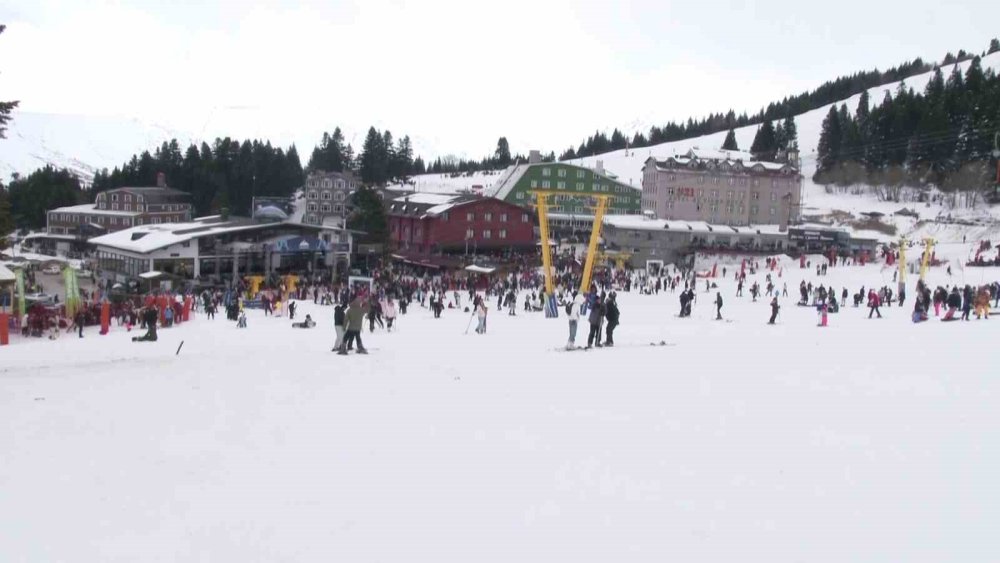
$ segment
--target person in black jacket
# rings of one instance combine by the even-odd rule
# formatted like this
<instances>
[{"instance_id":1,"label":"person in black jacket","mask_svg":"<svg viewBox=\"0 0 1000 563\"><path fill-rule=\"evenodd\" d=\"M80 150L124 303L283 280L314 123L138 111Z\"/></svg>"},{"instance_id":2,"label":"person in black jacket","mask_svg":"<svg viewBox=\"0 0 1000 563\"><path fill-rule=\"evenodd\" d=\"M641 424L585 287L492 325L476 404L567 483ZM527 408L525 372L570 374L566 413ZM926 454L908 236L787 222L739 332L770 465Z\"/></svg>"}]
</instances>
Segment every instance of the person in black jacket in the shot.
<instances>
[{"instance_id":1,"label":"person in black jacket","mask_svg":"<svg viewBox=\"0 0 1000 563\"><path fill-rule=\"evenodd\" d=\"M966 285L963 293L962 310L962 319L968 321L970 320L969 316L973 305L974 293L971 286Z\"/></svg>"},{"instance_id":2,"label":"person in black jacket","mask_svg":"<svg viewBox=\"0 0 1000 563\"><path fill-rule=\"evenodd\" d=\"M345 322L346 320L345 307L343 303L339 303L335 307L334 324L336 336L335 345L331 351L335 352L339 351L343 343L346 330Z\"/></svg>"},{"instance_id":3,"label":"person in black jacket","mask_svg":"<svg viewBox=\"0 0 1000 563\"><path fill-rule=\"evenodd\" d=\"M717 292L717 295L715 303L717 308L717 320L722 320L721 313L721 309L723 305L723 300L721 296L721 292Z\"/></svg>"},{"instance_id":4,"label":"person in black jacket","mask_svg":"<svg viewBox=\"0 0 1000 563\"><path fill-rule=\"evenodd\" d=\"M597 347L602 347L601 338L601 330L604 317L605 308L599 296L594 296L594 301L589 313L590 333L589 331L587 349L596 344Z\"/></svg>"},{"instance_id":5,"label":"person in black jacket","mask_svg":"<svg viewBox=\"0 0 1000 563\"><path fill-rule=\"evenodd\" d=\"M769 320L768 324L775 324L776 318L778 314L780 307L778 303L777 297L774 297L770 303L771 309L771 316Z\"/></svg>"},{"instance_id":6,"label":"person in black jacket","mask_svg":"<svg viewBox=\"0 0 1000 563\"><path fill-rule=\"evenodd\" d=\"M605 346L614 346L613 333L619 322L620 312L616 303L616 295L613 291L609 296L605 306L605 317L608 322L606 332Z\"/></svg>"}]
</instances>

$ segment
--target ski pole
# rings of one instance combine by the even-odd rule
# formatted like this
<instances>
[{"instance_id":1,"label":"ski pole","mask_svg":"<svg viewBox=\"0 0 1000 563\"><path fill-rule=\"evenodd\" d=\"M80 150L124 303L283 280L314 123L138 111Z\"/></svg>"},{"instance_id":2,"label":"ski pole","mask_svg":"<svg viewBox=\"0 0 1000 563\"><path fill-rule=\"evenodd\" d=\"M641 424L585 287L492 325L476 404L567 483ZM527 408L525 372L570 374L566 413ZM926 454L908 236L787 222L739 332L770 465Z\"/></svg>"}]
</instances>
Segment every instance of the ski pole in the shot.
<instances>
[{"instance_id":1,"label":"ski pole","mask_svg":"<svg viewBox=\"0 0 1000 563\"><path fill-rule=\"evenodd\" d=\"M471 315L464 334L466 334L467 336L468 331L471 326L471 323L476 313L474 308L472 314L473 315Z\"/></svg>"}]
</instances>

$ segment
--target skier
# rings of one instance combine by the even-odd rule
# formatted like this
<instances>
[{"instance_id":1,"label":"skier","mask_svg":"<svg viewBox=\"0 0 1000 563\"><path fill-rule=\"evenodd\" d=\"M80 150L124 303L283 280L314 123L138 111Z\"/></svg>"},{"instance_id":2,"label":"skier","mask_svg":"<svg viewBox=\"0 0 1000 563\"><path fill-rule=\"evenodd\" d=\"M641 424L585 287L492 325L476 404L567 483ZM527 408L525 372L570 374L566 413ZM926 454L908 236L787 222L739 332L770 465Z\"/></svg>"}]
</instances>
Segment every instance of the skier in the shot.
<instances>
[{"instance_id":1,"label":"skier","mask_svg":"<svg viewBox=\"0 0 1000 563\"><path fill-rule=\"evenodd\" d=\"M346 331L344 341L338 354L345 356L355 341L357 342L357 354L365 354L369 353L364 347L361 338L361 332L365 317L369 310L369 305L363 301L360 297L356 297L350 304L346 313Z\"/></svg>"},{"instance_id":2,"label":"skier","mask_svg":"<svg viewBox=\"0 0 1000 563\"><path fill-rule=\"evenodd\" d=\"M315 327L316 323L312 319L310 314L307 314L302 322L298 323L292 323L292 328L300 328L307 329Z\"/></svg>"},{"instance_id":3,"label":"skier","mask_svg":"<svg viewBox=\"0 0 1000 563\"><path fill-rule=\"evenodd\" d=\"M721 292L717 292L717 296L715 302L717 309L717 316L716 320L722 320L721 313L721 309L723 305L723 300L721 296Z\"/></svg>"},{"instance_id":4,"label":"skier","mask_svg":"<svg viewBox=\"0 0 1000 563\"><path fill-rule=\"evenodd\" d=\"M344 342L345 328L345 321L346 317L343 303L339 303L335 306L334 325L336 337L334 347L330 350L336 353L340 349Z\"/></svg>"},{"instance_id":5,"label":"skier","mask_svg":"<svg viewBox=\"0 0 1000 563\"><path fill-rule=\"evenodd\" d=\"M780 307L778 303L778 298L774 297L770 303L771 311L771 316L768 323L772 325L775 324L776 318L778 314Z\"/></svg>"},{"instance_id":6,"label":"skier","mask_svg":"<svg viewBox=\"0 0 1000 563\"><path fill-rule=\"evenodd\" d=\"M385 317L386 327L387 331L391 332L392 330L394 321L396 317L396 308L392 297L387 297L387 299L381 303L381 310Z\"/></svg>"},{"instance_id":7,"label":"skier","mask_svg":"<svg viewBox=\"0 0 1000 563\"><path fill-rule=\"evenodd\" d=\"M588 342L587 349L594 345L598 347L602 347L601 338L601 332L604 316L604 312L605 308L599 296L595 296L593 305L591 306L588 319L590 324L590 331L588 337Z\"/></svg>"},{"instance_id":8,"label":"skier","mask_svg":"<svg viewBox=\"0 0 1000 563\"><path fill-rule=\"evenodd\" d=\"M606 337L604 345L609 347L614 346L613 334L615 329L619 324L620 312L616 303L616 294L611 291L605 306L605 316L608 322L606 332Z\"/></svg>"},{"instance_id":9,"label":"skier","mask_svg":"<svg viewBox=\"0 0 1000 563\"><path fill-rule=\"evenodd\" d=\"M294 320L296 308L297 306L296 302L290 300L287 308L289 317L290 320Z\"/></svg>"},{"instance_id":10,"label":"skier","mask_svg":"<svg viewBox=\"0 0 1000 563\"><path fill-rule=\"evenodd\" d=\"M578 326L580 305L582 300L575 292L571 300L566 306L566 310L569 326L569 338L566 347L567 350L571 350L575 348L575 339Z\"/></svg>"},{"instance_id":11,"label":"skier","mask_svg":"<svg viewBox=\"0 0 1000 563\"><path fill-rule=\"evenodd\" d=\"M477 326L475 332L479 334L485 334L486 330L486 324L488 311L484 300L480 300L480 301L476 308Z\"/></svg>"}]
</instances>

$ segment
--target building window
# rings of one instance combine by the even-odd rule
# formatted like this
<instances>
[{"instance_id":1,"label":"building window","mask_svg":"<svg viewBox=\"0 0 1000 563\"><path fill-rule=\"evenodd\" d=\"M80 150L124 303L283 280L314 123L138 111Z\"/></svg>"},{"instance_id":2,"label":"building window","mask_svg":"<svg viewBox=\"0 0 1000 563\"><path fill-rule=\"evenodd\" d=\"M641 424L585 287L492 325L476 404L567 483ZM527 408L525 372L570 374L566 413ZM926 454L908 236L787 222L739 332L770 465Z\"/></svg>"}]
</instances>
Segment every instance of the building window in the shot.
<instances>
[{"instance_id":1,"label":"building window","mask_svg":"<svg viewBox=\"0 0 1000 563\"><path fill-rule=\"evenodd\" d=\"M566 177L566 170L564 169L558 169L557 173L558 177L562 178Z\"/></svg>"},{"instance_id":2,"label":"building window","mask_svg":"<svg viewBox=\"0 0 1000 563\"><path fill-rule=\"evenodd\" d=\"M770 216L773 217L776 215L776 208L772 206L771 208L770 206Z\"/></svg>"},{"instance_id":3,"label":"building window","mask_svg":"<svg viewBox=\"0 0 1000 563\"><path fill-rule=\"evenodd\" d=\"M734 197L734 192L733 190L729 190L727 196L728 199L732 200Z\"/></svg>"},{"instance_id":4,"label":"building window","mask_svg":"<svg viewBox=\"0 0 1000 563\"><path fill-rule=\"evenodd\" d=\"M585 189L585 184L582 182L578 182L576 185L576 189L579 191L581 191Z\"/></svg>"},{"instance_id":5,"label":"building window","mask_svg":"<svg viewBox=\"0 0 1000 563\"><path fill-rule=\"evenodd\" d=\"M470 212L466 214L466 218L467 222L470 222L474 221L474 213Z\"/></svg>"},{"instance_id":6,"label":"building window","mask_svg":"<svg viewBox=\"0 0 1000 563\"><path fill-rule=\"evenodd\" d=\"M335 197L336 202L337 201L341 201L341 202L345 200L345 196L344 192L338 192Z\"/></svg>"},{"instance_id":7,"label":"building window","mask_svg":"<svg viewBox=\"0 0 1000 563\"><path fill-rule=\"evenodd\" d=\"M542 182L542 187L543 189L547 189L551 187L551 182L547 180L546 180Z\"/></svg>"},{"instance_id":8,"label":"building window","mask_svg":"<svg viewBox=\"0 0 1000 563\"><path fill-rule=\"evenodd\" d=\"M771 192L770 197L771 201L773 202L777 201L777 193L775 192Z\"/></svg>"},{"instance_id":9,"label":"building window","mask_svg":"<svg viewBox=\"0 0 1000 563\"><path fill-rule=\"evenodd\" d=\"M317 210L317 204L313 203L309 203L308 206L308 211L312 212L316 212Z\"/></svg>"},{"instance_id":10,"label":"building window","mask_svg":"<svg viewBox=\"0 0 1000 563\"><path fill-rule=\"evenodd\" d=\"M117 217L111 217L110 220L110 224L113 225L117 225Z\"/></svg>"},{"instance_id":11,"label":"building window","mask_svg":"<svg viewBox=\"0 0 1000 563\"><path fill-rule=\"evenodd\" d=\"M542 176L547 177L549 177L551 174L551 169L547 167L546 167L542 169Z\"/></svg>"},{"instance_id":12,"label":"building window","mask_svg":"<svg viewBox=\"0 0 1000 563\"><path fill-rule=\"evenodd\" d=\"M506 223L508 220L508 216L506 213L502 213L500 216L500 222Z\"/></svg>"},{"instance_id":13,"label":"building window","mask_svg":"<svg viewBox=\"0 0 1000 563\"><path fill-rule=\"evenodd\" d=\"M760 195L759 192L755 191L754 190L751 194L751 199L755 201L758 200Z\"/></svg>"},{"instance_id":14,"label":"building window","mask_svg":"<svg viewBox=\"0 0 1000 563\"><path fill-rule=\"evenodd\" d=\"M124 211L128 212L131 211L131 205L127 203L125 204L124 205Z\"/></svg>"},{"instance_id":15,"label":"building window","mask_svg":"<svg viewBox=\"0 0 1000 563\"><path fill-rule=\"evenodd\" d=\"M566 182L564 181L558 181L557 184L557 189L564 190L566 189Z\"/></svg>"},{"instance_id":16,"label":"building window","mask_svg":"<svg viewBox=\"0 0 1000 563\"><path fill-rule=\"evenodd\" d=\"M308 192L308 199L317 199L317 192L313 191L309 191L311 192ZM315 184L315 182L312 183Z\"/></svg>"},{"instance_id":17,"label":"building window","mask_svg":"<svg viewBox=\"0 0 1000 563\"><path fill-rule=\"evenodd\" d=\"M523 213L525 214L522 214L522 223L526 223L529 222L529 217L527 213Z\"/></svg>"},{"instance_id":18,"label":"building window","mask_svg":"<svg viewBox=\"0 0 1000 563\"><path fill-rule=\"evenodd\" d=\"M516 197L518 199L524 199L525 195L524 192L517 192Z\"/></svg>"},{"instance_id":19,"label":"building window","mask_svg":"<svg viewBox=\"0 0 1000 563\"><path fill-rule=\"evenodd\" d=\"M490 239L492 238L492 234L491 230L484 230L483 233L483 238L486 239Z\"/></svg>"},{"instance_id":20,"label":"building window","mask_svg":"<svg viewBox=\"0 0 1000 563\"><path fill-rule=\"evenodd\" d=\"M585 171L583 170L578 170L577 173L576 177L579 179L584 179L585 177Z\"/></svg>"},{"instance_id":21,"label":"building window","mask_svg":"<svg viewBox=\"0 0 1000 563\"><path fill-rule=\"evenodd\" d=\"M473 239L474 237L474 230L470 228L466 230L465 240Z\"/></svg>"},{"instance_id":22,"label":"building window","mask_svg":"<svg viewBox=\"0 0 1000 563\"><path fill-rule=\"evenodd\" d=\"M507 237L507 232L505 229L501 229L499 232L499 238L502 239L506 239Z\"/></svg>"},{"instance_id":23,"label":"building window","mask_svg":"<svg viewBox=\"0 0 1000 563\"><path fill-rule=\"evenodd\" d=\"M325 203L321 205L321 211L325 213L329 213L331 211L331 207L329 204Z\"/></svg>"},{"instance_id":24,"label":"building window","mask_svg":"<svg viewBox=\"0 0 1000 563\"><path fill-rule=\"evenodd\" d=\"M530 188L537 188L538 186L538 181L536 180L531 180L530 186L532 187Z\"/></svg>"},{"instance_id":25,"label":"building window","mask_svg":"<svg viewBox=\"0 0 1000 563\"><path fill-rule=\"evenodd\" d=\"M118 200L118 195L116 194L112 194L111 199L113 202L117 202Z\"/></svg>"}]
</instances>

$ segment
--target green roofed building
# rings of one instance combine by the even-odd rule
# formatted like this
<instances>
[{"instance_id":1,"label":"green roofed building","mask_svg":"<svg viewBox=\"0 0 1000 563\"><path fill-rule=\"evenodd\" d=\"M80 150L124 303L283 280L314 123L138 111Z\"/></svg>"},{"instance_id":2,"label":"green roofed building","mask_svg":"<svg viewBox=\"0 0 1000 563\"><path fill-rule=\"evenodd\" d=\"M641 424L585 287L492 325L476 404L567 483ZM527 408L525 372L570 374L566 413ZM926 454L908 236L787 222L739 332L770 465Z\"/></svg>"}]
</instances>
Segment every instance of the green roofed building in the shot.
<instances>
[{"instance_id":1,"label":"green roofed building","mask_svg":"<svg viewBox=\"0 0 1000 563\"><path fill-rule=\"evenodd\" d=\"M485 195L522 206L534 208L537 203L532 191L554 191L579 193L580 197L572 195L557 195L549 198L549 213L556 218L560 215L585 217L593 215L594 199L585 196L598 195L609 195L607 214L640 214L642 194L641 187L635 187L618 181L614 175L604 170L599 160L595 169L564 162L542 162L537 151L531 151L528 163L516 164L507 168L496 182L486 191Z\"/></svg>"}]
</instances>

